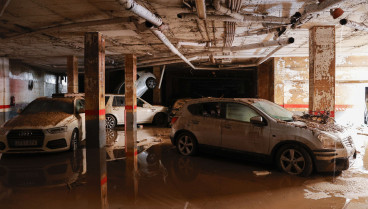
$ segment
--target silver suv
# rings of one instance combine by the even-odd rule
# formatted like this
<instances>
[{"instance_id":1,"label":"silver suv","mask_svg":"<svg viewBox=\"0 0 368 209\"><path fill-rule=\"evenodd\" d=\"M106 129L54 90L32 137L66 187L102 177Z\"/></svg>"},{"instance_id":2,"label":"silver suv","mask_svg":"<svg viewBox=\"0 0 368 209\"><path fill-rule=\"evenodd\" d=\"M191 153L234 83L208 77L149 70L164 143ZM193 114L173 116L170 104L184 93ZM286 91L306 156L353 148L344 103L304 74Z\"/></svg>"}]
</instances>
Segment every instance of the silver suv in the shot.
<instances>
[{"instance_id":1,"label":"silver suv","mask_svg":"<svg viewBox=\"0 0 368 209\"><path fill-rule=\"evenodd\" d=\"M345 170L349 168L349 161L356 156L355 147L351 137L343 128L333 124L325 124L297 117L291 112L274 103L263 99L227 98L203 98L187 101L172 119L171 141L182 155L194 155L202 146L212 147L265 157L275 163L279 169L290 174L304 176L309 176L314 169L320 172Z\"/></svg>"}]
</instances>

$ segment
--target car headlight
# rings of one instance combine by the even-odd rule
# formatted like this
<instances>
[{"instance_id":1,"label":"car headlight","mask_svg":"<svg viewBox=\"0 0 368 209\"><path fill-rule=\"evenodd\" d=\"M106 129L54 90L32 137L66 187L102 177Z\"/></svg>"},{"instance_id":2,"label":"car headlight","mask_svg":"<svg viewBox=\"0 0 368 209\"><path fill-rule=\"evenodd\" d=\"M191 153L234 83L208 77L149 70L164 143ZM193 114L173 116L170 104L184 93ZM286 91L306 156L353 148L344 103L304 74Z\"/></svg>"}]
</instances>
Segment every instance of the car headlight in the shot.
<instances>
[{"instance_id":1,"label":"car headlight","mask_svg":"<svg viewBox=\"0 0 368 209\"><path fill-rule=\"evenodd\" d=\"M321 142L323 147L327 149L333 149L340 148L344 148L343 144L339 141L337 140L333 137L324 133L322 133L318 135L318 138Z\"/></svg>"},{"instance_id":2,"label":"car headlight","mask_svg":"<svg viewBox=\"0 0 368 209\"><path fill-rule=\"evenodd\" d=\"M63 127L59 127L47 129L47 133L48 132L51 134L55 134L62 133L67 131L67 126L61 126Z\"/></svg>"},{"instance_id":3,"label":"car headlight","mask_svg":"<svg viewBox=\"0 0 368 209\"><path fill-rule=\"evenodd\" d=\"M2 128L0 128L0 135L6 135L8 131L8 129Z\"/></svg>"}]
</instances>

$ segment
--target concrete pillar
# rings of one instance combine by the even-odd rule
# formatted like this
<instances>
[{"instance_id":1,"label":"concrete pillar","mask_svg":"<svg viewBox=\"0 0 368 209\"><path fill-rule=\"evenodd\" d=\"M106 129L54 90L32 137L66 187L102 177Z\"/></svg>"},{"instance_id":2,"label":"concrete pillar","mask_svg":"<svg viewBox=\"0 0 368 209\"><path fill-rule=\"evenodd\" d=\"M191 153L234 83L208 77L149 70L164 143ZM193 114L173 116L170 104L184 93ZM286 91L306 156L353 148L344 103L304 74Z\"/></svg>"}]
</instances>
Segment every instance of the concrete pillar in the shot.
<instances>
[{"instance_id":1,"label":"concrete pillar","mask_svg":"<svg viewBox=\"0 0 368 209\"><path fill-rule=\"evenodd\" d=\"M153 90L153 104L156 105L161 105L162 103L161 93L161 89L159 89L159 85L160 84L158 83L154 89ZM158 82L160 81L161 76L161 72L162 72L159 66L154 66L153 69L153 74L155 75L156 79Z\"/></svg>"},{"instance_id":2,"label":"concrete pillar","mask_svg":"<svg viewBox=\"0 0 368 209\"><path fill-rule=\"evenodd\" d=\"M84 54L85 83L85 106L86 128L87 167L87 180L90 190L88 193L94 197L89 198L91 201L88 208L107 208L107 186L106 163L106 153L105 148L106 140L105 117L105 41L99 32L95 32L85 33L85 50Z\"/></svg>"},{"instance_id":3,"label":"concrete pillar","mask_svg":"<svg viewBox=\"0 0 368 209\"><path fill-rule=\"evenodd\" d=\"M274 102L274 79L275 81L274 72L274 58L272 58L258 66L257 72L258 82L257 81L258 98L260 98L268 100Z\"/></svg>"},{"instance_id":4,"label":"concrete pillar","mask_svg":"<svg viewBox=\"0 0 368 209\"><path fill-rule=\"evenodd\" d=\"M9 72L9 59L7 58L0 58L0 125L7 121L9 119L10 107L10 91Z\"/></svg>"},{"instance_id":5,"label":"concrete pillar","mask_svg":"<svg viewBox=\"0 0 368 209\"><path fill-rule=\"evenodd\" d=\"M130 195L134 195L133 198L136 196L138 189L138 184L136 175L138 170L137 155L137 118L137 113L136 115L137 107L137 103L136 88L135 83L137 76L137 67L136 69L137 60L135 55L130 54L125 56L125 131L126 153L126 174L127 188Z\"/></svg>"},{"instance_id":6,"label":"concrete pillar","mask_svg":"<svg viewBox=\"0 0 368 209\"><path fill-rule=\"evenodd\" d=\"M67 87L67 92L70 93L78 93L78 60L76 56L68 56L67 59L67 82L68 80Z\"/></svg>"},{"instance_id":7,"label":"concrete pillar","mask_svg":"<svg viewBox=\"0 0 368 209\"><path fill-rule=\"evenodd\" d=\"M330 116L334 117L335 113L334 111L335 109L335 26L315 26L310 29L309 46L309 110L310 114L314 114L323 113L326 111L330 111Z\"/></svg>"}]
</instances>

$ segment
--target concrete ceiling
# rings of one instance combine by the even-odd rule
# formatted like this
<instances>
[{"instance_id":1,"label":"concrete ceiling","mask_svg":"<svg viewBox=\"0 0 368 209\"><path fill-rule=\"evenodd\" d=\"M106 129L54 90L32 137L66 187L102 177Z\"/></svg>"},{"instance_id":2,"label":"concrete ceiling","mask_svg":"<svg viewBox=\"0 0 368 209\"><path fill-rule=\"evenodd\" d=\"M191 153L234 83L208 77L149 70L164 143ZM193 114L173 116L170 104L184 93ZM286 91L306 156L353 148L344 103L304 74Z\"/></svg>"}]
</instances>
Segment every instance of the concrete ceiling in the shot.
<instances>
[{"instance_id":1,"label":"concrete ceiling","mask_svg":"<svg viewBox=\"0 0 368 209\"><path fill-rule=\"evenodd\" d=\"M82 67L84 50L84 32L100 31L106 38L106 68L122 68L124 54L136 53L139 62L150 59L175 56L169 49L148 30L139 26L144 20L129 12L116 0L65 0L61 1L53 0L9 0L0 19L0 56L6 56L12 59L19 59L28 64L52 71L65 72L66 56L77 55ZM309 28L315 25L336 25L337 56L360 55L368 55L368 32L358 31L339 24L341 17L361 23L365 23L368 16L368 4L366 0L348 0L336 5L345 11L343 15L337 19L332 18L329 9L321 12L304 24L293 29L289 28L280 37L295 37L295 42L276 52L273 56L308 56L308 46ZM164 24L169 26L163 32L175 46L180 42L211 42L211 46L223 47L225 25L223 21L184 20L177 17L179 13L196 13L194 0L149 0L151 1L136 1L162 18ZM243 14L258 15L265 15L290 18L294 13L302 11L308 5L317 3L316 1L306 0L243 0L239 12ZM249 22L236 23L235 36L231 46L238 46L272 40L276 37L273 32L261 35L244 36L247 31L255 32L265 28L265 23ZM234 53L235 59L224 59L215 61L222 64L247 63L252 62L257 58L264 57L277 47L268 47L241 51ZM185 55L206 50L204 46L181 46L179 50ZM207 14L220 14L213 9L211 1L207 1ZM84 27L79 22L108 20ZM204 65L213 65L205 59L199 61ZM280 27L280 25L268 25L268 27ZM68 27L62 26L78 23Z\"/></svg>"}]
</instances>

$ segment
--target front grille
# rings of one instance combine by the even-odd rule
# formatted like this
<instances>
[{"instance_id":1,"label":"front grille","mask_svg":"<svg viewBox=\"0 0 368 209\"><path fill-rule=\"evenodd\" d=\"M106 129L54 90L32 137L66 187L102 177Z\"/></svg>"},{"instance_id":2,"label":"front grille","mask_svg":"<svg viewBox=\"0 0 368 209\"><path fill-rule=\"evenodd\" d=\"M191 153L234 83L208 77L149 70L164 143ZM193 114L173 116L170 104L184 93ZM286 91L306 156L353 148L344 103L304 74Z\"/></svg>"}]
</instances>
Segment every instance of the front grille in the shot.
<instances>
[{"instance_id":1,"label":"front grille","mask_svg":"<svg viewBox=\"0 0 368 209\"><path fill-rule=\"evenodd\" d=\"M350 136L345 138L342 140L342 142L345 146L346 147L352 147L353 146L352 143L352 137Z\"/></svg>"},{"instance_id":2,"label":"front grille","mask_svg":"<svg viewBox=\"0 0 368 209\"><path fill-rule=\"evenodd\" d=\"M10 148L23 148L42 147L45 136L42 130L12 130L8 133L7 138L8 144Z\"/></svg>"}]
</instances>

